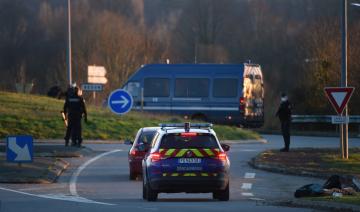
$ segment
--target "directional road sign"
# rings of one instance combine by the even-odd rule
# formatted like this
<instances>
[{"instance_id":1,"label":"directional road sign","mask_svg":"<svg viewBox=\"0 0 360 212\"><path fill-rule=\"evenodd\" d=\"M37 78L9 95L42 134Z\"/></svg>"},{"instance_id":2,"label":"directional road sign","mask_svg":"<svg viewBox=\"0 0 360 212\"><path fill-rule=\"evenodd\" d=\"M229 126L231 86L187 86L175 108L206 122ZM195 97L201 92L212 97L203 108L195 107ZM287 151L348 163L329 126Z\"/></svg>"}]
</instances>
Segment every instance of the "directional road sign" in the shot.
<instances>
[{"instance_id":1,"label":"directional road sign","mask_svg":"<svg viewBox=\"0 0 360 212\"><path fill-rule=\"evenodd\" d=\"M338 114L342 114L342 113L348 102L354 90L354 88L352 87L327 87L326 89L325 87L325 92L329 100Z\"/></svg>"},{"instance_id":2,"label":"directional road sign","mask_svg":"<svg viewBox=\"0 0 360 212\"><path fill-rule=\"evenodd\" d=\"M85 83L81 85L82 90L85 91L103 91L103 84L93 83Z\"/></svg>"},{"instance_id":3,"label":"directional road sign","mask_svg":"<svg viewBox=\"0 0 360 212\"><path fill-rule=\"evenodd\" d=\"M108 81L106 77L105 78L106 72L106 71L105 67L101 66L88 66L88 83L95 83L106 84Z\"/></svg>"},{"instance_id":4,"label":"directional road sign","mask_svg":"<svg viewBox=\"0 0 360 212\"><path fill-rule=\"evenodd\" d=\"M9 136L6 138L7 142L7 161L10 162L21 163L28 162L32 162L33 158L33 140L32 136L21 135L19 136Z\"/></svg>"},{"instance_id":5,"label":"directional road sign","mask_svg":"<svg viewBox=\"0 0 360 212\"><path fill-rule=\"evenodd\" d=\"M130 111L132 107L133 103L133 99L131 95L125 90L121 89L117 89L111 93L108 99L108 105L111 111L116 114L121 115L126 113Z\"/></svg>"}]
</instances>

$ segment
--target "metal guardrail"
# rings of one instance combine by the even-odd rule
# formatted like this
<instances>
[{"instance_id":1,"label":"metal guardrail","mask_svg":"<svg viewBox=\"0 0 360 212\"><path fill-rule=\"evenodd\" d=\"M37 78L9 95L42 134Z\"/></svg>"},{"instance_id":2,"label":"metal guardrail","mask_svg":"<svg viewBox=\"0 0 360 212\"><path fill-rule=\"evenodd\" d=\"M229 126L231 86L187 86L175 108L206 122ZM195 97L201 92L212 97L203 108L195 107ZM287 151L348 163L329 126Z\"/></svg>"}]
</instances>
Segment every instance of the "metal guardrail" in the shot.
<instances>
[{"instance_id":1,"label":"metal guardrail","mask_svg":"<svg viewBox=\"0 0 360 212\"><path fill-rule=\"evenodd\" d=\"M332 121L332 115L292 115L292 122L295 123L331 123ZM349 116L349 123L360 123L360 115L352 115L354 116Z\"/></svg>"}]
</instances>

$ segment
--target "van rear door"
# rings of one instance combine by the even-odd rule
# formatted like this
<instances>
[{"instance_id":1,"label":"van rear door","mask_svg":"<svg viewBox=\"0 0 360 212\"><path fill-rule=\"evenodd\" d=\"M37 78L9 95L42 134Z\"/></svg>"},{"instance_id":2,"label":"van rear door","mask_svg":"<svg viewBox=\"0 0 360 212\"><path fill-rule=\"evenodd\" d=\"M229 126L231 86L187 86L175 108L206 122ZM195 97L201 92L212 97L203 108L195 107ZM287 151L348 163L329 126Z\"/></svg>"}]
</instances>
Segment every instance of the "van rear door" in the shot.
<instances>
[{"instance_id":1,"label":"van rear door","mask_svg":"<svg viewBox=\"0 0 360 212\"><path fill-rule=\"evenodd\" d=\"M212 115L216 120L218 122L240 124L242 117L239 108L239 98L241 97L242 89L242 84L239 77L235 75L215 75L213 79L212 94Z\"/></svg>"}]
</instances>

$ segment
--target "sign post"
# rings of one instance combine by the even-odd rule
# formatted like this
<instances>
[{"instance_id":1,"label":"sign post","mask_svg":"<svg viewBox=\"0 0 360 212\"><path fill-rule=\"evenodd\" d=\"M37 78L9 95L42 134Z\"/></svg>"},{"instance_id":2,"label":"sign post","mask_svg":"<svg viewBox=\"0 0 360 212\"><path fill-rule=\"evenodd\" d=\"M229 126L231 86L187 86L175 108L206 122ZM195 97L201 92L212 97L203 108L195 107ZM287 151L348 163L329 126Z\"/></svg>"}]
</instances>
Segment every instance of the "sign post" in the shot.
<instances>
[{"instance_id":1,"label":"sign post","mask_svg":"<svg viewBox=\"0 0 360 212\"><path fill-rule=\"evenodd\" d=\"M349 117L348 117L347 111L343 117L343 112L344 110L347 106L347 104L351 97L353 93L355 88L351 87L328 87L324 89L327 97L334 108L338 115L339 116L333 116L332 119L332 123L335 124L339 124L340 130L340 144L341 154L343 159L348 159L348 145L347 132L348 128L346 127L345 128L346 133L345 131L344 133L344 126L348 126L349 121Z\"/></svg>"}]
</instances>

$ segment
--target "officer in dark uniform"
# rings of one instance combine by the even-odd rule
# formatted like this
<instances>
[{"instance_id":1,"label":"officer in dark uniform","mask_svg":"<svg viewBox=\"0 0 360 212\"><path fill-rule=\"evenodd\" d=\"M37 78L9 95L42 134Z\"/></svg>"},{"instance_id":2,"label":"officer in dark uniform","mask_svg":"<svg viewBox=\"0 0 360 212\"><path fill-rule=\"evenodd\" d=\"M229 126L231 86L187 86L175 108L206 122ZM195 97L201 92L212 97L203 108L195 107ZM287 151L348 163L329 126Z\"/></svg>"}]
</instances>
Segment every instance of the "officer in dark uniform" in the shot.
<instances>
[{"instance_id":1,"label":"officer in dark uniform","mask_svg":"<svg viewBox=\"0 0 360 212\"><path fill-rule=\"evenodd\" d=\"M64 108L63 108L67 118L68 122L68 124L65 137L64 136L65 142L65 146L68 146L70 137L71 137L72 142L72 146L76 146L81 147L82 139L82 133L81 120L84 114L85 122L87 122L87 115L86 108L84 100L79 94L79 90L76 86L72 86L74 87L69 88L67 93L67 97L65 101Z\"/></svg>"},{"instance_id":2,"label":"officer in dark uniform","mask_svg":"<svg viewBox=\"0 0 360 212\"><path fill-rule=\"evenodd\" d=\"M283 148L279 150L283 152L287 152L289 151L290 143L290 135L291 117L291 113L292 107L290 103L286 94L282 92L281 97L281 102L278 110L276 114L279 118L281 123L281 129L284 141L284 148Z\"/></svg>"}]
</instances>

